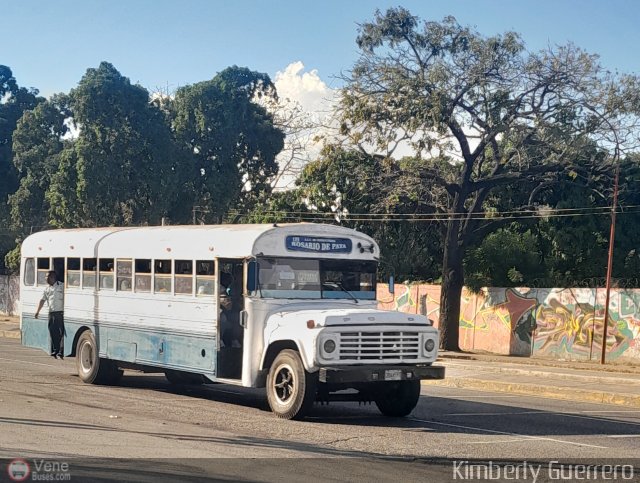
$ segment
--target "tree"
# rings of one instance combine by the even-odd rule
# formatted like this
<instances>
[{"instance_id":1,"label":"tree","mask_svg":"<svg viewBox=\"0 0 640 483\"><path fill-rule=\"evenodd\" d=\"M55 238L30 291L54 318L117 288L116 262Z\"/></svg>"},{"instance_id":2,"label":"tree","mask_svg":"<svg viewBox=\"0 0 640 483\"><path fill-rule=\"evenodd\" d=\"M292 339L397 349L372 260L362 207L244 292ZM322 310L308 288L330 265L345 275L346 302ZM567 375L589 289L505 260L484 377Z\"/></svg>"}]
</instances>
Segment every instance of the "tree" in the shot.
<instances>
[{"instance_id":1,"label":"tree","mask_svg":"<svg viewBox=\"0 0 640 483\"><path fill-rule=\"evenodd\" d=\"M18 121L25 111L33 109L36 105L45 100L39 96L37 89L30 89L19 87L9 67L0 64L0 198L2 202L0 206L4 205L7 195L15 191L17 184L17 176L12 161L12 137Z\"/></svg>"},{"instance_id":2,"label":"tree","mask_svg":"<svg viewBox=\"0 0 640 483\"><path fill-rule=\"evenodd\" d=\"M274 126L273 116L255 100L262 96L276 96L275 88L267 75L234 66L223 70L211 80L180 88L172 105L174 129L179 143L188 158L189 181L195 193L191 205L203 214L202 221L219 222L232 206L246 212L261 198L269 194L271 190L270 182L279 171L275 158L284 146L283 132Z\"/></svg>"},{"instance_id":3,"label":"tree","mask_svg":"<svg viewBox=\"0 0 640 483\"><path fill-rule=\"evenodd\" d=\"M13 137L14 164L20 179L18 188L9 198L12 226L22 238L29 234L33 227L38 230L50 225L51 218L45 196L50 187L50 181L59 168L59 158L64 148L63 136L67 133L66 118L70 115L68 109L68 98L64 96L54 96L49 100L42 102L32 110L25 112L18 124Z\"/></svg>"},{"instance_id":4,"label":"tree","mask_svg":"<svg viewBox=\"0 0 640 483\"><path fill-rule=\"evenodd\" d=\"M13 134L19 120L25 111L32 109L45 99L39 97L36 89L20 87L15 79L11 70L8 66L0 65L0 226L8 227L10 215L7 202L8 196L16 190L18 183L18 174L13 164L12 146ZM4 254L14 243L14 234L4 230L0 235L0 253ZM4 257L0 257L0 268L2 268L2 261Z\"/></svg>"},{"instance_id":5,"label":"tree","mask_svg":"<svg viewBox=\"0 0 640 483\"><path fill-rule=\"evenodd\" d=\"M342 133L362 150L382 150L388 153L403 143L413 149L417 159L451 156L451 170L442 171L425 164L425 171L435 186L446 191L446 206L437 208L448 215L444 240L441 310L441 347L457 351L461 292L464 282L464 256L470 246L504 224L504 220L489 219L486 201L495 190L525 182L535 185L525 206L533 206L540 191L560 173L580 169L575 161L584 159L584 151L593 152L593 144L608 155L602 165L630 147L631 135L637 124L638 80L635 76L620 76L606 72L599 66L597 58L572 45L563 46L536 53L528 52L517 34L510 32L500 36L485 37L447 17L441 22L421 22L404 8L392 8L385 13L377 12L374 21L361 24L357 39L360 55L351 72L341 98Z\"/></svg>"},{"instance_id":6,"label":"tree","mask_svg":"<svg viewBox=\"0 0 640 483\"><path fill-rule=\"evenodd\" d=\"M162 217L169 215L181 186L182 172L178 165L181 160L176 151L173 136L161 110L150 101L148 91L139 85L133 85L109 63L103 61L97 69L88 69L76 88L70 92L70 107L80 131L77 140L73 143L74 155L68 155L60 166L62 170L54 180L52 196L56 196L58 208L52 213L55 224L59 226L73 225L96 226L144 224L159 224ZM64 209L64 205L73 206L73 210ZM75 185L69 185L70 179L75 179Z\"/></svg>"}]
</instances>

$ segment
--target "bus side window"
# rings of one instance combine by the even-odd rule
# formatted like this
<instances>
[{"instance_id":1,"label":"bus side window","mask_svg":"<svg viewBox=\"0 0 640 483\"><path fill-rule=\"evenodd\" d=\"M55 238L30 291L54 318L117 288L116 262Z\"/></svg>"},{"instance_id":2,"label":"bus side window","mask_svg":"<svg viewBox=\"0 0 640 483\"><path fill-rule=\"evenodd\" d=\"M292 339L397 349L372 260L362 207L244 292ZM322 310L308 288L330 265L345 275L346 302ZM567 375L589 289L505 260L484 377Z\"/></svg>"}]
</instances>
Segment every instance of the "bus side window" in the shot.
<instances>
[{"instance_id":1,"label":"bus side window","mask_svg":"<svg viewBox=\"0 0 640 483\"><path fill-rule=\"evenodd\" d=\"M67 258L66 275L66 287L80 287L81 272L80 269L81 267L80 258Z\"/></svg>"},{"instance_id":2,"label":"bus side window","mask_svg":"<svg viewBox=\"0 0 640 483\"><path fill-rule=\"evenodd\" d=\"M82 284L83 288L96 288L96 280L97 258L84 258L82 261L82 270L83 274L82 279Z\"/></svg>"},{"instance_id":3,"label":"bus side window","mask_svg":"<svg viewBox=\"0 0 640 483\"><path fill-rule=\"evenodd\" d=\"M154 260L154 292L159 293L171 293L171 260Z\"/></svg>"},{"instance_id":4,"label":"bus side window","mask_svg":"<svg viewBox=\"0 0 640 483\"><path fill-rule=\"evenodd\" d=\"M190 260L175 260L175 294L192 294L193 288L193 262Z\"/></svg>"},{"instance_id":5,"label":"bus side window","mask_svg":"<svg viewBox=\"0 0 640 483\"><path fill-rule=\"evenodd\" d=\"M135 291L138 292L148 293L151 289L151 259L135 259Z\"/></svg>"},{"instance_id":6,"label":"bus side window","mask_svg":"<svg viewBox=\"0 0 640 483\"><path fill-rule=\"evenodd\" d=\"M129 259L118 259L116 268L117 278L117 283L116 287L118 291L132 291L132 286L131 282L132 280L132 261Z\"/></svg>"},{"instance_id":7,"label":"bus side window","mask_svg":"<svg viewBox=\"0 0 640 483\"><path fill-rule=\"evenodd\" d=\"M114 283L114 259L99 259L99 287L101 290L106 289L113 289Z\"/></svg>"},{"instance_id":8,"label":"bus side window","mask_svg":"<svg viewBox=\"0 0 640 483\"><path fill-rule=\"evenodd\" d=\"M47 285L46 279L48 271L50 270L50 258L37 258L37 285Z\"/></svg>"},{"instance_id":9,"label":"bus side window","mask_svg":"<svg viewBox=\"0 0 640 483\"><path fill-rule=\"evenodd\" d=\"M196 294L200 296L209 295L214 295L215 285L214 268L214 264L213 260L208 260L204 261L196 261Z\"/></svg>"}]
</instances>

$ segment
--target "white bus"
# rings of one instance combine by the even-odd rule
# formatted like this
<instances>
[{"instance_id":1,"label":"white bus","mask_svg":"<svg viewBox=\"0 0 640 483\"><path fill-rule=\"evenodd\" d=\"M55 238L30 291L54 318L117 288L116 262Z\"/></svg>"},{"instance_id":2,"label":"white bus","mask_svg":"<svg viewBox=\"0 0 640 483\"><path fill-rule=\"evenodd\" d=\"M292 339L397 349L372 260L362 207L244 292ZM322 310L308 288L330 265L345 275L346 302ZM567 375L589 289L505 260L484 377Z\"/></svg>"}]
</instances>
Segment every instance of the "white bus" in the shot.
<instances>
[{"instance_id":1,"label":"white bus","mask_svg":"<svg viewBox=\"0 0 640 483\"><path fill-rule=\"evenodd\" d=\"M33 317L51 269L65 285L65 321L64 354L75 358L79 376L85 383L116 384L126 368L165 373L170 382L180 384L215 382L250 387L265 387L271 410L281 418L301 418L315 401L374 401L382 413L389 416L406 416L418 402L421 379L443 379L445 369L434 365L440 335L425 316L376 310L376 271L379 247L368 235L334 225L290 224L143 227L51 230L33 234L23 241L21 255L21 332L23 345L49 351L47 316Z\"/></svg>"}]
</instances>

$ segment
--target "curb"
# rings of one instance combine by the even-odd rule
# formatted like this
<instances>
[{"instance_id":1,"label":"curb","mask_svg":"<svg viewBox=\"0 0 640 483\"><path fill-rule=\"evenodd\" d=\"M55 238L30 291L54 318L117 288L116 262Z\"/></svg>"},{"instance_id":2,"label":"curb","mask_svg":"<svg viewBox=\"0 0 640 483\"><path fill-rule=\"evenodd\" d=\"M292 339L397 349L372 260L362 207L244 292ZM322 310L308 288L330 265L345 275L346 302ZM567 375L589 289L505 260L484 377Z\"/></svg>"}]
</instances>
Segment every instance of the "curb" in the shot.
<instances>
[{"instance_id":1,"label":"curb","mask_svg":"<svg viewBox=\"0 0 640 483\"><path fill-rule=\"evenodd\" d=\"M576 371L585 371L588 369L573 369L570 375L562 372L556 372L545 370L539 365L540 369L523 369L511 367L494 367L480 366L477 371L484 372L488 372L500 374L529 376L540 377L555 379L565 379L569 378L574 381L579 380L588 383L600 384L617 383L621 383L633 385L640 385L640 377L620 377L619 374L632 375L636 375L639 373L616 373L609 377L595 374L593 370L590 374L581 374ZM602 372L602 374L614 374L611 372ZM444 362L445 367L450 367Z\"/></svg>"},{"instance_id":2,"label":"curb","mask_svg":"<svg viewBox=\"0 0 640 483\"><path fill-rule=\"evenodd\" d=\"M3 338L21 339L21 334L20 330L7 330L5 331L0 331L0 337Z\"/></svg>"},{"instance_id":3,"label":"curb","mask_svg":"<svg viewBox=\"0 0 640 483\"><path fill-rule=\"evenodd\" d=\"M479 358L474 355L468 354L440 354L439 352L437 359L438 363L439 362L447 360L479 360Z\"/></svg>"},{"instance_id":4,"label":"curb","mask_svg":"<svg viewBox=\"0 0 640 483\"><path fill-rule=\"evenodd\" d=\"M505 392L523 395L528 395L558 399L609 404L640 408L640 395L623 394L558 387L551 387L543 385L520 383L503 382L451 377L443 380L431 381L423 381L423 384L444 387L449 387L471 389L493 392Z\"/></svg>"},{"instance_id":5,"label":"curb","mask_svg":"<svg viewBox=\"0 0 640 483\"><path fill-rule=\"evenodd\" d=\"M591 370L609 372L640 373L640 362L636 359L632 360L628 358L612 361L608 361L606 365L602 365L593 360L581 360L579 359L571 360L537 357L513 356L493 354L443 353L440 352L436 360L443 363L447 361L474 361L492 363L503 363L525 365L530 367L534 366L551 367L579 370Z\"/></svg>"}]
</instances>

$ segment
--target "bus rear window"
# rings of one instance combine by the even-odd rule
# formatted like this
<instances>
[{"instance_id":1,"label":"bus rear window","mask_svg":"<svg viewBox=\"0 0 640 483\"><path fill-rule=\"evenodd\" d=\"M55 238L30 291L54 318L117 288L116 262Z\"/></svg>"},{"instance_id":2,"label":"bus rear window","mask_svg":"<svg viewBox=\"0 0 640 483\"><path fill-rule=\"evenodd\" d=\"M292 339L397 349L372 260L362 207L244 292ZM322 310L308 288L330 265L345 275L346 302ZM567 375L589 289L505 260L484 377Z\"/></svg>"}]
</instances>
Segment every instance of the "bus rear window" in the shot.
<instances>
[{"instance_id":1,"label":"bus rear window","mask_svg":"<svg viewBox=\"0 0 640 483\"><path fill-rule=\"evenodd\" d=\"M24 275L23 282L25 286L33 286L35 282L35 262L34 258L28 258L25 260L24 271Z\"/></svg>"}]
</instances>

